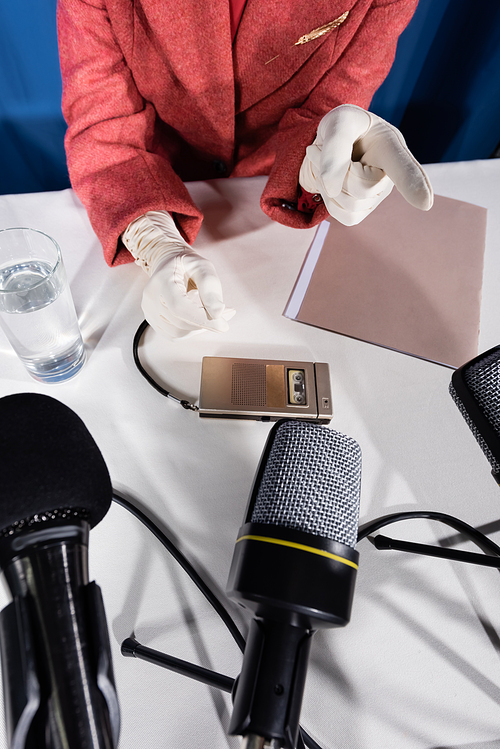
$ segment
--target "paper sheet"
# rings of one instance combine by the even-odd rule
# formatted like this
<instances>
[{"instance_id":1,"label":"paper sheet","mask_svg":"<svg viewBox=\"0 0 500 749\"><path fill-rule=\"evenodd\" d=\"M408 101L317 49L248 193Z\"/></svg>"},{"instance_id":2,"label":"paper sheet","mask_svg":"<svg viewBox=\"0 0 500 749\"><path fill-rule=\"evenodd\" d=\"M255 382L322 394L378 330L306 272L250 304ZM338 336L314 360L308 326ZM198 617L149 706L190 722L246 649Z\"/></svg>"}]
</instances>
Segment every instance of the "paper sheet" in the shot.
<instances>
[{"instance_id":1,"label":"paper sheet","mask_svg":"<svg viewBox=\"0 0 500 749\"><path fill-rule=\"evenodd\" d=\"M324 222L319 226L284 313L286 317L451 367L457 367L477 355L486 224L486 208L436 195L433 208L426 213L415 209L395 190L363 223L353 227L346 227L333 220Z\"/></svg>"}]
</instances>

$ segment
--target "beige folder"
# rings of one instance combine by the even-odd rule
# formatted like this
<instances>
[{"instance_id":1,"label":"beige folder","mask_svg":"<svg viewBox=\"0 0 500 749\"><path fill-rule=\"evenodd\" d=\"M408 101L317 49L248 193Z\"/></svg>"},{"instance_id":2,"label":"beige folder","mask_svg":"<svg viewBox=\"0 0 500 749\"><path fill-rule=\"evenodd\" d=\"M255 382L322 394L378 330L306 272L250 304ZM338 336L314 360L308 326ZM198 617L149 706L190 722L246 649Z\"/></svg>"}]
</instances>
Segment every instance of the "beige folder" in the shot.
<instances>
[{"instance_id":1,"label":"beige folder","mask_svg":"<svg viewBox=\"0 0 500 749\"><path fill-rule=\"evenodd\" d=\"M389 197L358 226L346 227L333 220L320 225L284 314L302 322L452 367L457 367L477 355L486 224L486 208L436 195L433 208L426 213L411 207L394 188Z\"/></svg>"}]
</instances>

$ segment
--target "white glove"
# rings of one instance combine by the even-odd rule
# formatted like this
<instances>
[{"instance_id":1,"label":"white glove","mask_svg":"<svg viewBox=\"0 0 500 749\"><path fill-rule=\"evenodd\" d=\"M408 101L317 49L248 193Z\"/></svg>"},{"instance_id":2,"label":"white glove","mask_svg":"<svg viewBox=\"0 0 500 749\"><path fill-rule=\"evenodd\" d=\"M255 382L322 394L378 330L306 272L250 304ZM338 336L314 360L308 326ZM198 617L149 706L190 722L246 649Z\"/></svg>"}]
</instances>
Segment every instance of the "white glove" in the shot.
<instances>
[{"instance_id":1,"label":"white glove","mask_svg":"<svg viewBox=\"0 0 500 749\"><path fill-rule=\"evenodd\" d=\"M122 234L123 243L150 278L144 290L141 305L146 319L155 330L172 338L186 337L206 330L223 332L228 329L227 321L235 314L234 310L224 307L221 285L213 264L195 252L180 234L170 214L165 211L150 211L132 222Z\"/></svg>"},{"instance_id":2,"label":"white glove","mask_svg":"<svg viewBox=\"0 0 500 749\"><path fill-rule=\"evenodd\" d=\"M433 190L426 173L408 149L400 131L379 117L354 105L346 104L334 109L324 116L319 124L315 141L306 150L306 154L300 170L299 183L307 192L320 194L330 215L346 226L358 224L390 193L394 185L410 204L422 210L429 210L433 203Z\"/></svg>"}]
</instances>

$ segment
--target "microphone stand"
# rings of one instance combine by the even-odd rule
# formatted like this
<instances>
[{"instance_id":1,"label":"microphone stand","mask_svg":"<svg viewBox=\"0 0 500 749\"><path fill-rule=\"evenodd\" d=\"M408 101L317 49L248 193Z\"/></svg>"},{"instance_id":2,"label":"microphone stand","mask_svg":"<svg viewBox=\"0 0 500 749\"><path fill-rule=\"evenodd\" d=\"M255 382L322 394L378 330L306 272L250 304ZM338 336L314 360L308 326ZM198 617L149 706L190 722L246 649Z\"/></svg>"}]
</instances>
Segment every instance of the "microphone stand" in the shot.
<instances>
[{"instance_id":1,"label":"microphone stand","mask_svg":"<svg viewBox=\"0 0 500 749\"><path fill-rule=\"evenodd\" d=\"M159 666L188 677L204 684L232 694L236 680L232 678L189 662L150 648L141 644L133 636L122 641L121 652L125 657L136 658ZM274 740L268 742L262 737L250 734L242 738L241 749L280 749L280 745ZM302 734L302 729L300 729L296 749L306 749Z\"/></svg>"},{"instance_id":2,"label":"microphone stand","mask_svg":"<svg viewBox=\"0 0 500 749\"><path fill-rule=\"evenodd\" d=\"M500 568L500 557L493 556L429 545L393 539L380 534L369 539L378 550L385 550L390 549L440 558L455 561L459 561L494 568Z\"/></svg>"},{"instance_id":3,"label":"microphone stand","mask_svg":"<svg viewBox=\"0 0 500 749\"><path fill-rule=\"evenodd\" d=\"M127 657L134 657L151 663L196 680L207 685L229 693L233 690L235 679L210 670L189 662L166 654L142 645L132 637L128 637L122 642L121 649L121 653Z\"/></svg>"}]
</instances>

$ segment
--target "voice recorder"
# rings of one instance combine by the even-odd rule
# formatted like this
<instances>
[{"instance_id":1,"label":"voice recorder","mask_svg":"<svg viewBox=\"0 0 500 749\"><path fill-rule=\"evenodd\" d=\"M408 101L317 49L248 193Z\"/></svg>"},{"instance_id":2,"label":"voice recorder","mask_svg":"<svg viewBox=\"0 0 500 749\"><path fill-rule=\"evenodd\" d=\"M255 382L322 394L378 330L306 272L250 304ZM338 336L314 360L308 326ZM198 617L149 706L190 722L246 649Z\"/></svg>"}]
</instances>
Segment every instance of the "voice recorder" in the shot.
<instances>
[{"instance_id":1,"label":"voice recorder","mask_svg":"<svg viewBox=\"0 0 500 749\"><path fill-rule=\"evenodd\" d=\"M242 418L266 421L275 421L282 418L294 418L328 424L332 417L332 401L328 363L216 357L203 357L198 415L202 417L231 418Z\"/></svg>"}]
</instances>

